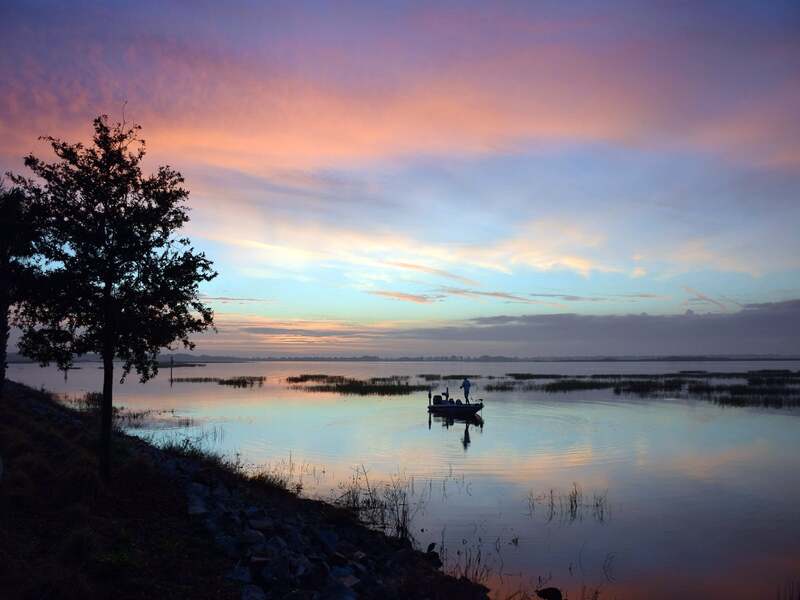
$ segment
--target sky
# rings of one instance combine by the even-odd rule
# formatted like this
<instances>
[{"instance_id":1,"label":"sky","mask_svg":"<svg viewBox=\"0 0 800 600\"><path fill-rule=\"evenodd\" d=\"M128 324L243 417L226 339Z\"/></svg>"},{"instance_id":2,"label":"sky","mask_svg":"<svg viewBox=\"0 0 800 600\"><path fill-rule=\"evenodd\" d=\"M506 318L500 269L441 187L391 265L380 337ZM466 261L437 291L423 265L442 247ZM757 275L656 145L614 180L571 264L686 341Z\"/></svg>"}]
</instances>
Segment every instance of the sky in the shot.
<instances>
[{"instance_id":1,"label":"sky","mask_svg":"<svg viewBox=\"0 0 800 600\"><path fill-rule=\"evenodd\" d=\"M186 234L214 260L219 276L201 290L216 312L217 333L198 336L200 352L237 355L464 355L553 356L645 354L800 354L800 6L795 2L273 2L50 2L5 0L0 9L0 170L24 173L23 155L51 156L40 135L87 141L97 113L140 124L147 146L146 170L167 163L185 175L192 211Z\"/></svg>"}]
</instances>

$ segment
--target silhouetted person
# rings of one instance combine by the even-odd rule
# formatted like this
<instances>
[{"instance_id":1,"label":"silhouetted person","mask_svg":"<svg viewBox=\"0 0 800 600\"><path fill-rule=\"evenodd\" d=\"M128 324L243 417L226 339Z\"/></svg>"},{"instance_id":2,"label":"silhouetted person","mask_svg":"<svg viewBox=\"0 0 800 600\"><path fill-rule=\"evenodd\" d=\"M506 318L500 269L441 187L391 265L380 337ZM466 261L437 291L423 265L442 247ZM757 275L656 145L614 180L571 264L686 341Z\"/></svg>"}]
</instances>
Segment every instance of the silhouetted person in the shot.
<instances>
[{"instance_id":1,"label":"silhouetted person","mask_svg":"<svg viewBox=\"0 0 800 600\"><path fill-rule=\"evenodd\" d=\"M445 402L450 402L449 393L449 386L448 386L443 394L443 396L445 400Z\"/></svg>"},{"instance_id":2,"label":"silhouetted person","mask_svg":"<svg viewBox=\"0 0 800 600\"><path fill-rule=\"evenodd\" d=\"M464 394L465 400L468 404L469 402L469 392L471 387L471 383L469 379L465 377L461 384L460 389L464 389Z\"/></svg>"}]
</instances>

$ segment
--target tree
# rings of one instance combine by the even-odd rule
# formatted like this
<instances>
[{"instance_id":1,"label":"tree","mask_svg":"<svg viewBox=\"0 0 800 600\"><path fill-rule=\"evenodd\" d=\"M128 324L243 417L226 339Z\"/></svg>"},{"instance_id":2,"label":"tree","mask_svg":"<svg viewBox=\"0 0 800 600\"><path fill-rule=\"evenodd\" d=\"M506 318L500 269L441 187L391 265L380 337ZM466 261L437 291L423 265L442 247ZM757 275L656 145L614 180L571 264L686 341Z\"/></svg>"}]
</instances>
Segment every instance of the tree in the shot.
<instances>
[{"instance_id":1,"label":"tree","mask_svg":"<svg viewBox=\"0 0 800 600\"><path fill-rule=\"evenodd\" d=\"M69 368L75 356L96 352L103 361L103 396L101 408L100 466L103 477L110 477L114 368L114 359L121 361L121 382L134 368L144 383L158 372L158 352L178 342L190 350L195 346L188 336L213 326L213 311L200 301L198 285L217 276L204 253L195 251L188 239L176 237L176 232L188 221L187 192L181 174L167 166L161 166L152 175L144 176L140 167L146 147L139 135L140 127L122 123L110 124L106 114L93 119L93 144L67 143L52 137L46 138L58 160L49 164L29 154L24 163L39 179L11 176L42 216L42 234L39 248L46 262L29 303L20 312L19 320L23 331L19 350L44 365L54 362L61 368Z\"/></svg>"},{"instance_id":2,"label":"tree","mask_svg":"<svg viewBox=\"0 0 800 600\"><path fill-rule=\"evenodd\" d=\"M7 359L7 345L9 337L12 308L24 300L26 291L30 286L29 278L34 274L34 243L37 235L29 204L23 191L18 188L6 188L0 179L0 399L2 396L6 377Z\"/></svg>"}]
</instances>

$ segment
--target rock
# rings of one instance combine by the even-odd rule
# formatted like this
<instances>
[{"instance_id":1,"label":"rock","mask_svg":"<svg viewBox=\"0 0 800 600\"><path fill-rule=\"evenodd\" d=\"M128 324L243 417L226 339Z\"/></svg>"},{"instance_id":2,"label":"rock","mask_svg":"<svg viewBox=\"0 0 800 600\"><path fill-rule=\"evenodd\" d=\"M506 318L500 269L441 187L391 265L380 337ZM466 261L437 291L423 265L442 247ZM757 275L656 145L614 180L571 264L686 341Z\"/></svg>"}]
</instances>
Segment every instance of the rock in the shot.
<instances>
[{"instance_id":1,"label":"rock","mask_svg":"<svg viewBox=\"0 0 800 600\"><path fill-rule=\"evenodd\" d=\"M358 578L353 575L349 575L338 580L348 588L352 588L360 582Z\"/></svg>"},{"instance_id":2,"label":"rock","mask_svg":"<svg viewBox=\"0 0 800 600\"><path fill-rule=\"evenodd\" d=\"M231 580L236 581L242 583L248 584L252 583L252 578L250 570L248 567L238 564L229 572L229 573L226 577Z\"/></svg>"},{"instance_id":3,"label":"rock","mask_svg":"<svg viewBox=\"0 0 800 600\"><path fill-rule=\"evenodd\" d=\"M293 529L288 529L285 535L286 541L290 547L295 548L300 548L306 545L302 537L297 530Z\"/></svg>"},{"instance_id":4,"label":"rock","mask_svg":"<svg viewBox=\"0 0 800 600\"><path fill-rule=\"evenodd\" d=\"M260 508L253 506L249 506L243 510L245 515L248 519L256 519L265 517L266 515L264 510Z\"/></svg>"},{"instance_id":5,"label":"rock","mask_svg":"<svg viewBox=\"0 0 800 600\"><path fill-rule=\"evenodd\" d=\"M239 535L239 542L246 545L253 545L257 544L264 543L266 538L265 538L264 534L259 531L252 529L246 529Z\"/></svg>"},{"instance_id":6,"label":"rock","mask_svg":"<svg viewBox=\"0 0 800 600\"><path fill-rule=\"evenodd\" d=\"M284 552L288 549L288 545L282 537L275 535L270 538L266 543L266 548L278 553Z\"/></svg>"},{"instance_id":7,"label":"rock","mask_svg":"<svg viewBox=\"0 0 800 600\"><path fill-rule=\"evenodd\" d=\"M353 571L351 567L347 566L336 566L330 569L330 576L336 580L340 580L353 575Z\"/></svg>"},{"instance_id":8,"label":"rock","mask_svg":"<svg viewBox=\"0 0 800 600\"><path fill-rule=\"evenodd\" d=\"M339 552L335 552L330 555L330 562L335 565L342 566L347 565L349 562L348 558Z\"/></svg>"},{"instance_id":9,"label":"rock","mask_svg":"<svg viewBox=\"0 0 800 600\"><path fill-rule=\"evenodd\" d=\"M296 578L301 578L311 571L312 566L310 561L303 554L299 554L289 557L289 570L291 575Z\"/></svg>"},{"instance_id":10,"label":"rock","mask_svg":"<svg viewBox=\"0 0 800 600\"><path fill-rule=\"evenodd\" d=\"M262 589L258 586L254 585L246 585L243 590L241 595L242 600L266 600L266 595Z\"/></svg>"},{"instance_id":11,"label":"rock","mask_svg":"<svg viewBox=\"0 0 800 600\"><path fill-rule=\"evenodd\" d=\"M272 520L266 517L264 518L256 518L248 520L249 525L252 529L260 531L272 531L274 528L274 524Z\"/></svg>"},{"instance_id":12,"label":"rock","mask_svg":"<svg viewBox=\"0 0 800 600\"><path fill-rule=\"evenodd\" d=\"M218 534L214 536L214 540L217 546L221 548L223 552L227 557L235 559L239 557L238 547L234 538L228 535L222 534Z\"/></svg>"},{"instance_id":13,"label":"rock","mask_svg":"<svg viewBox=\"0 0 800 600\"><path fill-rule=\"evenodd\" d=\"M204 515L208 513L208 509L206 504L203 499L197 496L190 496L188 499L188 514L193 516Z\"/></svg>"},{"instance_id":14,"label":"rock","mask_svg":"<svg viewBox=\"0 0 800 600\"><path fill-rule=\"evenodd\" d=\"M437 569L442 568L443 564L439 555L437 552L431 550L424 555L428 561L433 567Z\"/></svg>"},{"instance_id":15,"label":"rock","mask_svg":"<svg viewBox=\"0 0 800 600\"><path fill-rule=\"evenodd\" d=\"M338 536L335 532L328 530L323 529L318 532L317 536L320 542L328 553L334 553L338 544L339 540Z\"/></svg>"},{"instance_id":16,"label":"rock","mask_svg":"<svg viewBox=\"0 0 800 600\"><path fill-rule=\"evenodd\" d=\"M196 482L190 482L187 492L193 496L198 496L202 498L207 498L210 494L210 490L208 486L204 484Z\"/></svg>"}]
</instances>

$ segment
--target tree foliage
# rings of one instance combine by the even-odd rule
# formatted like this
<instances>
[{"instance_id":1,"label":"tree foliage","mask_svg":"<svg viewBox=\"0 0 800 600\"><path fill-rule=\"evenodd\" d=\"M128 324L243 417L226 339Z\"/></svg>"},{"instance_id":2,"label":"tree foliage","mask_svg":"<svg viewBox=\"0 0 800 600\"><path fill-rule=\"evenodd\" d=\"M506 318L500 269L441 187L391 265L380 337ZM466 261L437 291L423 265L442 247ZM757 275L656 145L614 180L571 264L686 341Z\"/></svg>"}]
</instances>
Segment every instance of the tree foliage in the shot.
<instances>
[{"instance_id":1,"label":"tree foliage","mask_svg":"<svg viewBox=\"0 0 800 600\"><path fill-rule=\"evenodd\" d=\"M160 166L153 175L144 176L140 165L146 151L137 126L110 125L106 116L95 118L93 144L69 143L50 137L46 138L59 161L48 163L30 154L24 160L39 180L14 176L14 181L28 195L42 216L43 234L38 247L48 264L35 290L37 298L22 312L23 335L20 347L25 354L44 363L55 362L63 369L70 366L74 356L92 352L122 360L123 377L134 368L143 382L156 374L158 351L177 342L193 349L189 335L213 325L213 313L199 298L198 285L215 277L210 260L192 248L188 239L175 237L175 232L188 221L187 192L182 175L167 166Z\"/></svg>"},{"instance_id":2,"label":"tree foliage","mask_svg":"<svg viewBox=\"0 0 800 600\"><path fill-rule=\"evenodd\" d=\"M28 201L22 190L16 187L8 188L0 180L0 395L4 388L7 357L7 346L13 309L26 300L26 292L31 289L31 280L35 273L35 242L38 236L34 218Z\"/></svg>"}]
</instances>

